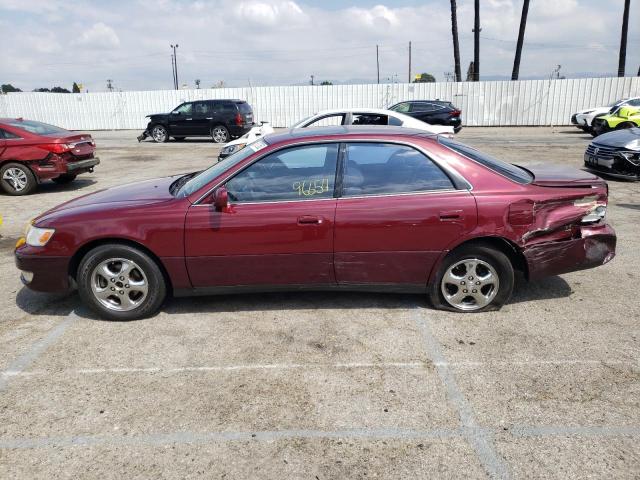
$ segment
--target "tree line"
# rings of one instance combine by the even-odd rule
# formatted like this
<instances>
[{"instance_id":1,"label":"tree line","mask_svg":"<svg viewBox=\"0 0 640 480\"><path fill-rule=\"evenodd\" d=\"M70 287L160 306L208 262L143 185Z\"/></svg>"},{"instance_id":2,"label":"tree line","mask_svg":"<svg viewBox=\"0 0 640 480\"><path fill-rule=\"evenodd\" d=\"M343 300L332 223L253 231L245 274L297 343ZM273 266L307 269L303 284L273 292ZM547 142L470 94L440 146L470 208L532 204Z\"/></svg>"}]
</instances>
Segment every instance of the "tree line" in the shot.
<instances>
[{"instance_id":1,"label":"tree line","mask_svg":"<svg viewBox=\"0 0 640 480\"><path fill-rule=\"evenodd\" d=\"M74 82L71 90L59 86L55 86L51 88L38 88L33 90L33 92L39 92L62 93L80 93L81 89L79 85L75 82ZM3 94L15 92L20 92L24 91L10 84L1 84L0 89Z\"/></svg>"}]
</instances>

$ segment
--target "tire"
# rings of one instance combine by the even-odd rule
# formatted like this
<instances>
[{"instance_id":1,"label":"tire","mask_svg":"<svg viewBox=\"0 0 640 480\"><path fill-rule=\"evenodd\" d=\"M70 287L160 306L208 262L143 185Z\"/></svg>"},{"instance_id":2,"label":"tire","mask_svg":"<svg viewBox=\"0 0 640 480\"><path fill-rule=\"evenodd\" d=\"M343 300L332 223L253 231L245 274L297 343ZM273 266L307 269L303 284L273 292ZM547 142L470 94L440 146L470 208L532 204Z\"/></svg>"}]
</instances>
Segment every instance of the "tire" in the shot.
<instances>
[{"instance_id":1,"label":"tire","mask_svg":"<svg viewBox=\"0 0 640 480\"><path fill-rule=\"evenodd\" d=\"M34 191L38 183L32 171L26 165L19 163L7 163L0 168L0 183L5 193L15 196L27 195Z\"/></svg>"},{"instance_id":2,"label":"tire","mask_svg":"<svg viewBox=\"0 0 640 480\"><path fill-rule=\"evenodd\" d=\"M151 138L157 143L164 143L168 141L170 137L167 128L162 125L154 125L151 129Z\"/></svg>"},{"instance_id":3,"label":"tire","mask_svg":"<svg viewBox=\"0 0 640 480\"><path fill-rule=\"evenodd\" d=\"M510 260L505 254L494 248L484 245L472 245L461 247L450 252L445 258L437 273L435 282L429 288L430 301L435 308L465 313L499 310L510 298L514 287L514 271ZM488 272L493 277L493 281L487 276ZM469 265L473 265L473 270L469 269ZM476 282L482 282L479 286Z\"/></svg>"},{"instance_id":4,"label":"tire","mask_svg":"<svg viewBox=\"0 0 640 480\"><path fill-rule=\"evenodd\" d=\"M182 136L178 136L180 137L173 137L175 141L179 142L184 141L186 137Z\"/></svg>"},{"instance_id":5,"label":"tire","mask_svg":"<svg viewBox=\"0 0 640 480\"><path fill-rule=\"evenodd\" d=\"M230 139L230 134L228 130L225 126L221 125L217 125L211 129L211 136L214 143L227 143Z\"/></svg>"},{"instance_id":6,"label":"tire","mask_svg":"<svg viewBox=\"0 0 640 480\"><path fill-rule=\"evenodd\" d=\"M67 174L59 176L53 179L52 180L56 183L61 185L68 184L72 182L76 179L77 175L73 174Z\"/></svg>"},{"instance_id":7,"label":"tire","mask_svg":"<svg viewBox=\"0 0 640 480\"><path fill-rule=\"evenodd\" d=\"M619 130L633 128L637 126L632 122L624 122L616 126L615 130Z\"/></svg>"},{"instance_id":8,"label":"tire","mask_svg":"<svg viewBox=\"0 0 640 480\"><path fill-rule=\"evenodd\" d=\"M107 244L95 248L87 253L80 263L76 277L79 293L84 304L88 306L102 318L110 320L124 321L140 319L153 315L161 306L167 294L167 289L164 277L157 263L145 253L138 249L127 245L115 244Z\"/></svg>"}]
</instances>

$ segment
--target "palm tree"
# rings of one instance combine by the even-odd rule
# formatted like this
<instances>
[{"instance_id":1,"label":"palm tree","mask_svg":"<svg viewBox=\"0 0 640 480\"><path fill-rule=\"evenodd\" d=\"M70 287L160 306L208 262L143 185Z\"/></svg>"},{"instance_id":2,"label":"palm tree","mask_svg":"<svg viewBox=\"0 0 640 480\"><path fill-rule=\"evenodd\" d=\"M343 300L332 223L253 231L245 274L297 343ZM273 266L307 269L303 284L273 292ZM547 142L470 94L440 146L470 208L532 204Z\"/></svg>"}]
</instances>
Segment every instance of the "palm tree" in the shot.
<instances>
[{"instance_id":1,"label":"palm tree","mask_svg":"<svg viewBox=\"0 0 640 480\"><path fill-rule=\"evenodd\" d=\"M512 74L512 80L518 80L521 55L523 45L524 35L526 27L527 17L529 5L529 0L524 0L522 11L517 44Z\"/></svg>"},{"instance_id":2,"label":"palm tree","mask_svg":"<svg viewBox=\"0 0 640 480\"><path fill-rule=\"evenodd\" d=\"M624 77L625 73L626 52L627 40L628 24L629 16L630 0L625 0L621 35L621 39L619 55L618 77Z\"/></svg>"},{"instance_id":3,"label":"palm tree","mask_svg":"<svg viewBox=\"0 0 640 480\"><path fill-rule=\"evenodd\" d=\"M451 6L452 37L453 37L454 62L455 66L455 74L456 82L461 82L461 68L460 63L459 42L458 38L457 17L457 9L456 0L450 0Z\"/></svg>"}]
</instances>

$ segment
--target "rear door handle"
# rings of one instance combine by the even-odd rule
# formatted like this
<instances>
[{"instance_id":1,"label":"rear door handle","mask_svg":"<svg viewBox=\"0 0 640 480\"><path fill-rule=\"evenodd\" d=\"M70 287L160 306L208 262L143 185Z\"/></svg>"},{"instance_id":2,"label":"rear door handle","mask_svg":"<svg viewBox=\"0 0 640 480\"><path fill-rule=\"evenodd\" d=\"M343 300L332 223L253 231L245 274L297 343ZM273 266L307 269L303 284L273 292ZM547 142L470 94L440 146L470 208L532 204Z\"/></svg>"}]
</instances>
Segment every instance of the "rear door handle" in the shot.
<instances>
[{"instance_id":1,"label":"rear door handle","mask_svg":"<svg viewBox=\"0 0 640 480\"><path fill-rule=\"evenodd\" d=\"M454 221L463 218L463 211L461 210L451 210L449 211L443 211L439 212L439 217L440 221Z\"/></svg>"},{"instance_id":2,"label":"rear door handle","mask_svg":"<svg viewBox=\"0 0 640 480\"><path fill-rule=\"evenodd\" d=\"M214 118L212 117L206 117L207 120L211 120Z\"/></svg>"},{"instance_id":3,"label":"rear door handle","mask_svg":"<svg viewBox=\"0 0 640 480\"><path fill-rule=\"evenodd\" d=\"M315 216L306 215L298 217L297 223L300 225L319 225L323 223L323 218L321 217Z\"/></svg>"}]
</instances>

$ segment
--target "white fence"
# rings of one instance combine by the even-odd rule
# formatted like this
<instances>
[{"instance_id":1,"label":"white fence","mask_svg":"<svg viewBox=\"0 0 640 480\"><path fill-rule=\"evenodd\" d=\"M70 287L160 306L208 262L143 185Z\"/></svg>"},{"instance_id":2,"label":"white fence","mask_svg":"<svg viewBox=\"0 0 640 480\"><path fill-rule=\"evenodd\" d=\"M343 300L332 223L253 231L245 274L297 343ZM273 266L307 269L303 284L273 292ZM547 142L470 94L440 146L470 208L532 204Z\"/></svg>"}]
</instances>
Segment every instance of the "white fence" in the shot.
<instances>
[{"instance_id":1,"label":"white fence","mask_svg":"<svg viewBox=\"0 0 640 480\"><path fill-rule=\"evenodd\" d=\"M22 117L37 120L76 130L143 129L148 122L144 115L169 111L183 101L200 99L229 98L245 99L252 105L256 119L271 122L274 127L285 127L306 116L324 109L348 107L384 107L407 99L439 99L451 101L463 111L463 124L469 126L559 125L569 124L570 115L580 109L608 104L620 98L640 95L640 77L575 79L446 83L314 86L294 86L153 91L145 91L68 94L26 92L0 95L0 117Z\"/></svg>"}]
</instances>

